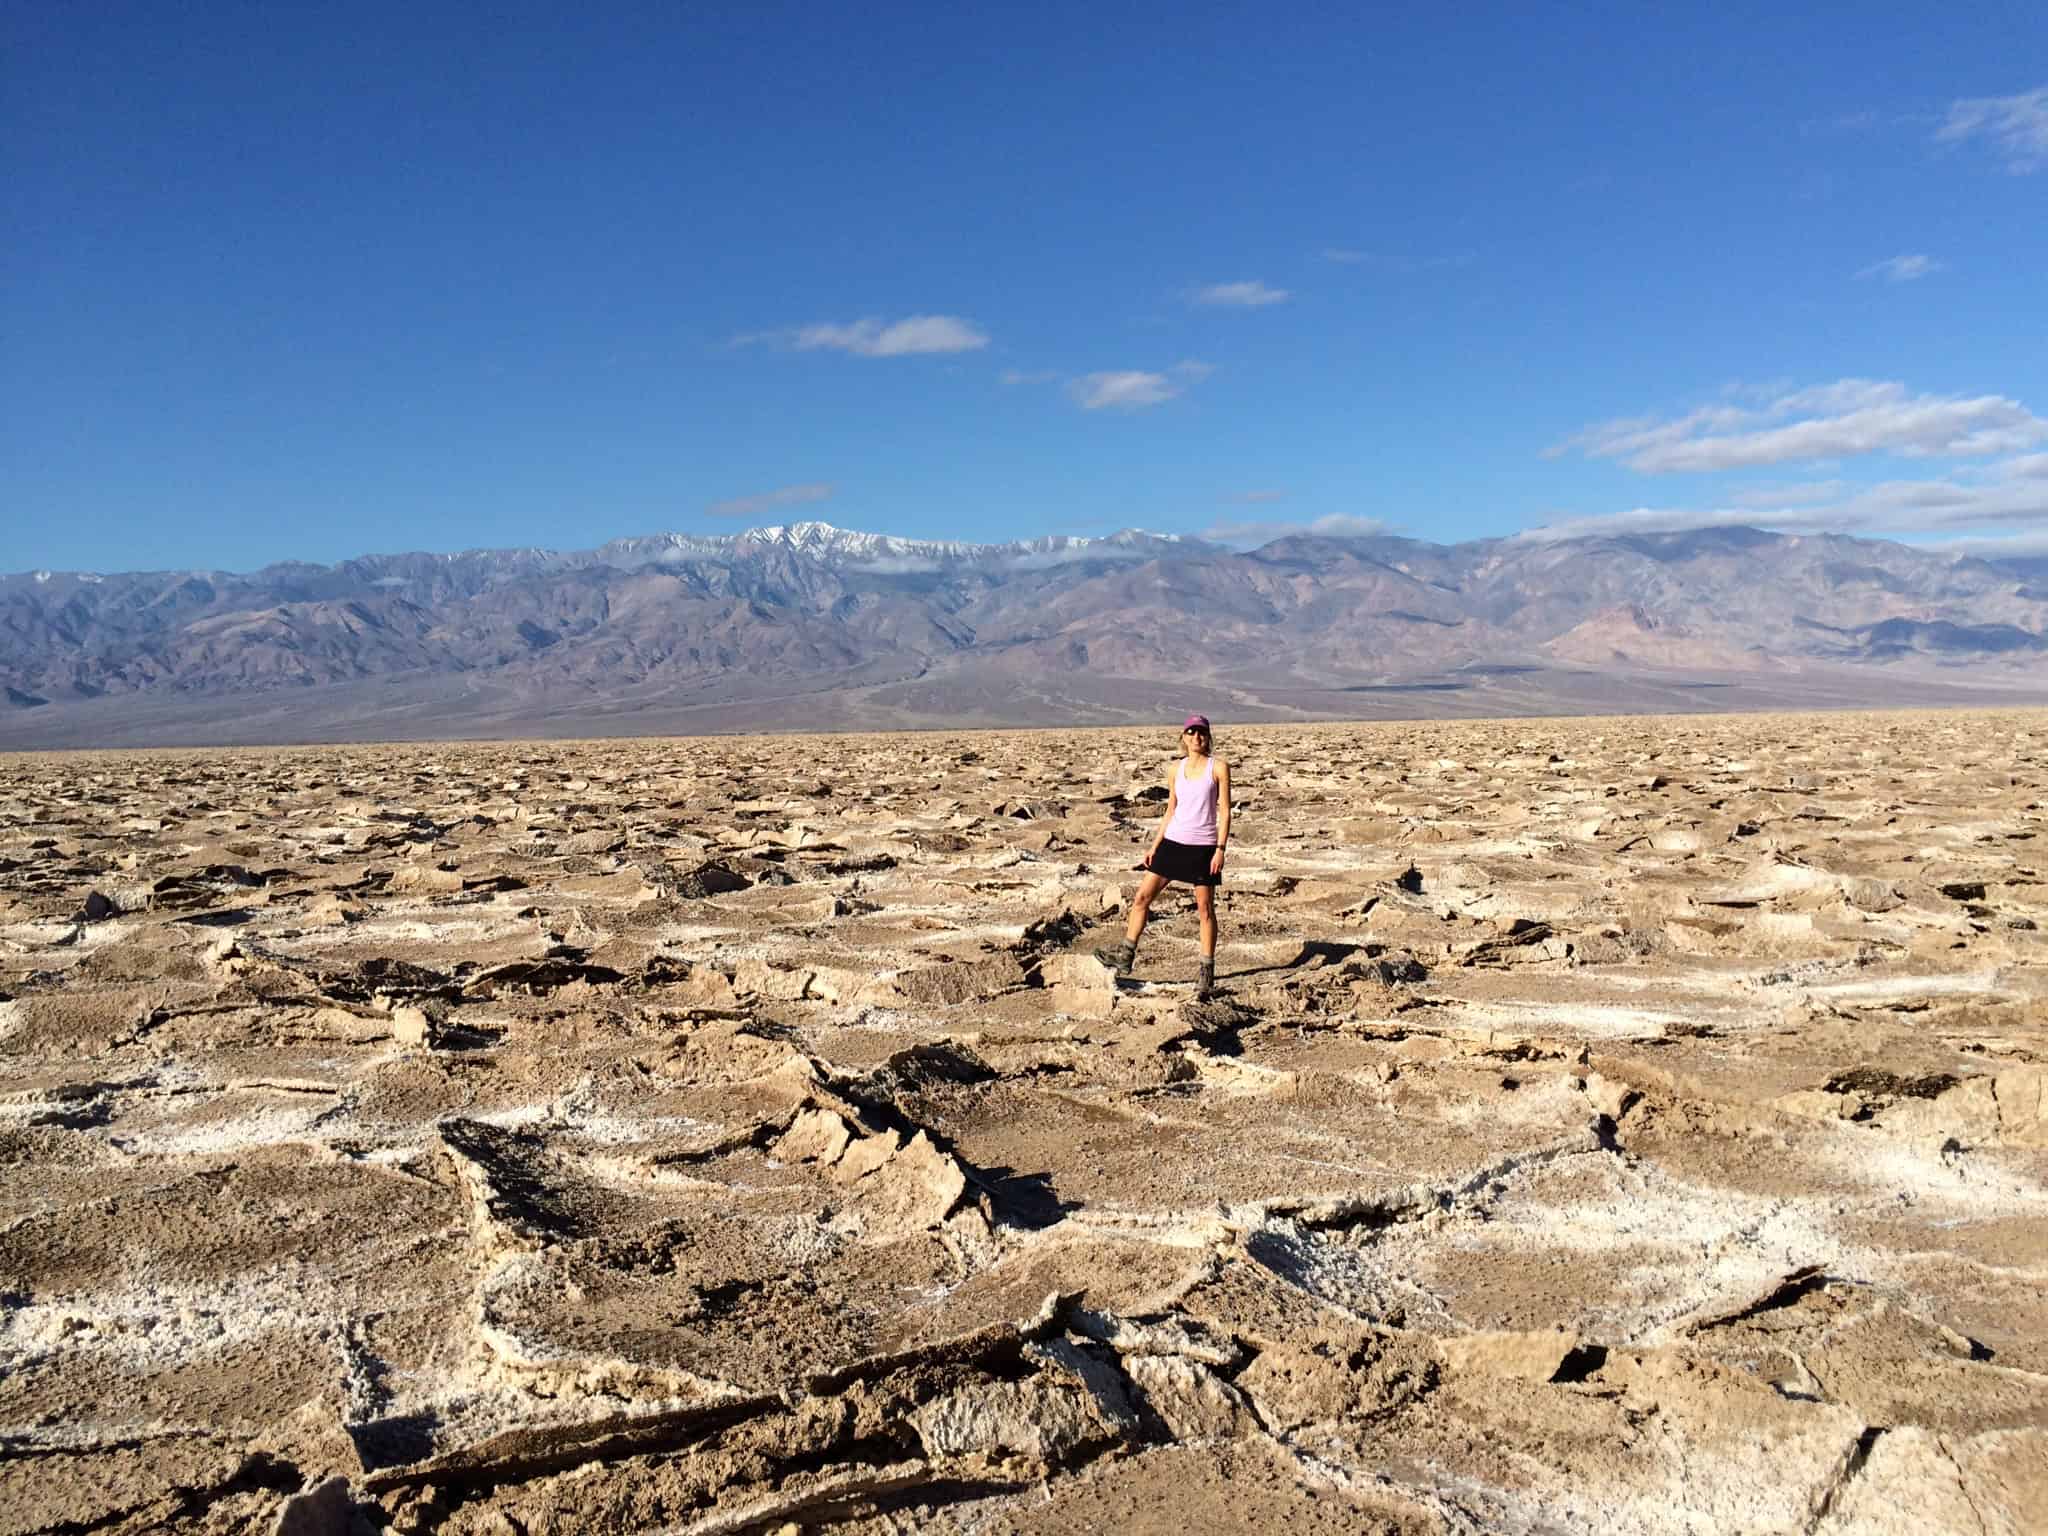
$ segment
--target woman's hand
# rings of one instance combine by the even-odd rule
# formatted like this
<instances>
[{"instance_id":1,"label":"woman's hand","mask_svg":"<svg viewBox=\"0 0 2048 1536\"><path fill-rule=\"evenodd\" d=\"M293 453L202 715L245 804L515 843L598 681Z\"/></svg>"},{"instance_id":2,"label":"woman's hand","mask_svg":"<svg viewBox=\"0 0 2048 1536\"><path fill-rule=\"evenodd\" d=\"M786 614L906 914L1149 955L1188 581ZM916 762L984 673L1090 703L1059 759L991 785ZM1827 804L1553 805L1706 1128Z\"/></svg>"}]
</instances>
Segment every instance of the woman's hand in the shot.
<instances>
[{"instance_id":1,"label":"woman's hand","mask_svg":"<svg viewBox=\"0 0 2048 1536\"><path fill-rule=\"evenodd\" d=\"M1213 854L1210 862L1209 873L1220 876L1223 870L1225 857L1224 848L1219 845Z\"/></svg>"},{"instance_id":2,"label":"woman's hand","mask_svg":"<svg viewBox=\"0 0 2048 1536\"><path fill-rule=\"evenodd\" d=\"M1157 851L1157 844L1146 850L1140 861L1144 869L1151 870L1153 859Z\"/></svg>"}]
</instances>

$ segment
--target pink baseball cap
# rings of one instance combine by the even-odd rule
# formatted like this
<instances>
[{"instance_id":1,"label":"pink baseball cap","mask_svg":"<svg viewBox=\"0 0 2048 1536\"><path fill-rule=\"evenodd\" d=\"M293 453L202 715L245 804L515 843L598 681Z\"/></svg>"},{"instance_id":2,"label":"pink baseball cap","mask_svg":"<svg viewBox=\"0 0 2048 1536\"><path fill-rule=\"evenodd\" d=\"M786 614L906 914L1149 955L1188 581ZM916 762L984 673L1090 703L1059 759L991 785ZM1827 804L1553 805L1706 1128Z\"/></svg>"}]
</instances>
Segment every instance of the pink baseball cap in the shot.
<instances>
[{"instance_id":1,"label":"pink baseball cap","mask_svg":"<svg viewBox=\"0 0 2048 1536\"><path fill-rule=\"evenodd\" d=\"M1210 722L1206 716L1197 713L1189 715L1183 723L1183 732L1198 727L1206 731L1210 729Z\"/></svg>"}]
</instances>

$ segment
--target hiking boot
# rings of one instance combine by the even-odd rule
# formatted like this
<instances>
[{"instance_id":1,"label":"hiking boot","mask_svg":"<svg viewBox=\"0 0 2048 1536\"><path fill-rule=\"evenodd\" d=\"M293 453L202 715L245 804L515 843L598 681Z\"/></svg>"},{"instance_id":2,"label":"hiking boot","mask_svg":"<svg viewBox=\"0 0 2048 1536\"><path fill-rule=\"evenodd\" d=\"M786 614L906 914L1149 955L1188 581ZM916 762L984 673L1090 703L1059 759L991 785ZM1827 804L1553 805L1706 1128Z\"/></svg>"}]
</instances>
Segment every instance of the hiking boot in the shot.
<instances>
[{"instance_id":1,"label":"hiking boot","mask_svg":"<svg viewBox=\"0 0 2048 1536\"><path fill-rule=\"evenodd\" d=\"M1196 995L1198 999L1207 999L1215 994L1215 975L1213 959L1204 959L1199 963L1196 987Z\"/></svg>"},{"instance_id":2,"label":"hiking boot","mask_svg":"<svg viewBox=\"0 0 2048 1536\"><path fill-rule=\"evenodd\" d=\"M1099 948L1094 951L1094 957L1113 972L1119 978L1128 977L1131 973L1135 957L1135 946L1126 940L1120 943Z\"/></svg>"}]
</instances>

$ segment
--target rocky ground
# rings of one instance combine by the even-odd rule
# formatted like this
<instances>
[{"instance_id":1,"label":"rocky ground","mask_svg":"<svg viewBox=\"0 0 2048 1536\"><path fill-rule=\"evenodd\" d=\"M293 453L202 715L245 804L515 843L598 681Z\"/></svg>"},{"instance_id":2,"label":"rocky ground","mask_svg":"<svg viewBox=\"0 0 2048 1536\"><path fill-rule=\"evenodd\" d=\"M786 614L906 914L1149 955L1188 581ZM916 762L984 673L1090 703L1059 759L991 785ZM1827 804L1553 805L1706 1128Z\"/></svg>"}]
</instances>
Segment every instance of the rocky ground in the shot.
<instances>
[{"instance_id":1,"label":"rocky ground","mask_svg":"<svg viewBox=\"0 0 2048 1536\"><path fill-rule=\"evenodd\" d=\"M2028 1532L2048 1519L2048 715L2038 712L1273 727L1222 732L1239 790L1216 1000L1195 999L1192 908L1170 896L1123 989L1088 954L1119 932L1135 854L1157 818L1172 730L394 747L0 758L0 1532L1255 1531Z\"/></svg>"}]
</instances>

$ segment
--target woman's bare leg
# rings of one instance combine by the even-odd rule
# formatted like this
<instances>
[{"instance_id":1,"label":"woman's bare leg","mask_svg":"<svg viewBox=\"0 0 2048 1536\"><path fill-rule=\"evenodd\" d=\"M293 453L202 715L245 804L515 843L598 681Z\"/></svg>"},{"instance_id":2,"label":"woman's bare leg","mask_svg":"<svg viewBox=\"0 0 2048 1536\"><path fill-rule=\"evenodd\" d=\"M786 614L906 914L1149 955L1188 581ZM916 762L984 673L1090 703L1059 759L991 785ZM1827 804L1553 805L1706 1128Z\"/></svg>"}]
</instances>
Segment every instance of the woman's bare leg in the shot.
<instances>
[{"instance_id":1,"label":"woman's bare leg","mask_svg":"<svg viewBox=\"0 0 2048 1536\"><path fill-rule=\"evenodd\" d=\"M1134 894L1124 940L1121 944L1095 949L1094 954L1096 959L1108 967L1120 978L1131 975L1137 945L1147 922L1151 903L1158 893L1168 882L1165 877L1149 871L1142 877Z\"/></svg>"},{"instance_id":2,"label":"woman's bare leg","mask_svg":"<svg viewBox=\"0 0 2048 1536\"><path fill-rule=\"evenodd\" d=\"M1134 895L1126 929L1126 943L1135 947L1148 921L1150 904L1168 883L1166 878L1149 870L1141 879Z\"/></svg>"},{"instance_id":3,"label":"woman's bare leg","mask_svg":"<svg viewBox=\"0 0 2048 1536\"><path fill-rule=\"evenodd\" d=\"M1194 886L1194 894L1199 917L1201 950L1204 959L1213 962L1217 939L1217 926L1214 904L1215 888L1207 886Z\"/></svg>"}]
</instances>

